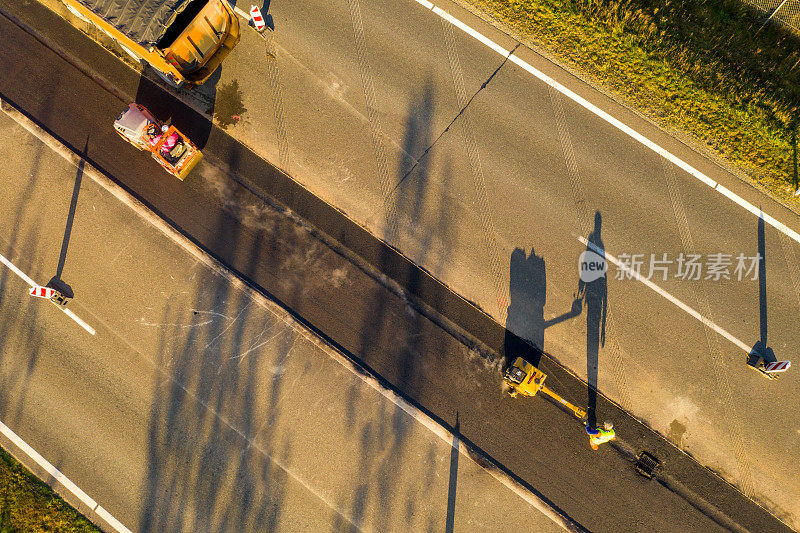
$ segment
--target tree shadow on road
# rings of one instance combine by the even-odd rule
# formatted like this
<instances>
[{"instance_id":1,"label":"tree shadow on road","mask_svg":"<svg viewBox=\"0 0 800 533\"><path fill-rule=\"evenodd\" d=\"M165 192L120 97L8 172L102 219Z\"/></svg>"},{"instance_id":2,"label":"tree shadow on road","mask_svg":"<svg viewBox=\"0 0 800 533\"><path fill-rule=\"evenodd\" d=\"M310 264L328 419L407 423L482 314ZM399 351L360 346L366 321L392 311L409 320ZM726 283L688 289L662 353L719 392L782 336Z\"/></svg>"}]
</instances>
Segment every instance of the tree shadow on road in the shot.
<instances>
[{"instance_id":1,"label":"tree shadow on road","mask_svg":"<svg viewBox=\"0 0 800 533\"><path fill-rule=\"evenodd\" d=\"M434 95L432 81L428 81L410 103L395 188L386 206L383 239L392 246L408 238L416 247L415 264L429 264L435 271L446 262L450 253L451 221L446 194L449 187L449 165L445 161L437 184L432 183L431 156L423 156L433 140ZM363 384L357 383L351 389L348 403L347 422L352 431L361 434L358 485L350 502L342 502L342 508L351 507L351 525L339 520L333 526L337 530L371 527L365 522L368 502L376 502L377 508L373 516L390 523L393 518L397 523L424 522L425 518L417 516L418 495L431 487L435 480L429 476L414 481L412 487L400 485L406 435L414 422L402 408L390 402L382 401L374 409L366 408L366 421L361 417L364 407ZM359 357L369 360L378 347L391 347L393 364L381 375L406 394L417 399L424 395L425 382L420 377L423 352L441 353L442 347L429 345L422 335L424 324L428 319L408 306L399 315L386 299L393 298L383 287L379 287L371 299L374 304L363 319ZM380 272L393 272L403 280L409 292L424 297L421 269L410 263L405 271L396 272L396 259L390 248L384 248L376 266ZM396 517L400 509L406 511L403 518ZM436 517L427 517L428 523L436 523ZM405 498L405 505L398 505L399 498ZM434 195L431 191L439 191L441 195Z\"/></svg>"},{"instance_id":2,"label":"tree shadow on road","mask_svg":"<svg viewBox=\"0 0 800 533\"><path fill-rule=\"evenodd\" d=\"M32 298L22 295L24 305L16 309L16 313L4 317L0 324L0 354L12 349L17 351L24 347L27 359L24 368L11 367L10 371L0 372L0 416L5 423L16 422L23 414L29 381L29 377L35 368L39 357L40 346L45 340L42 329L36 326L42 305L46 303L36 298ZM23 236L21 232L31 207L26 201L34 195L39 185L43 166L48 165L45 156L51 150L43 143L36 143L36 148L31 159L27 179L22 181L24 188L15 207L7 203L9 196L2 198L0 204L4 210L14 221L13 228L10 234L0 237L0 252L11 260L17 250L36 250L39 242L39 227L33 227ZM5 265L0 265L0 305L13 294L9 289L12 284L23 283ZM36 259L33 255L24 255L16 259L16 266L31 275L35 275ZM48 117L53 106L53 98L45 98L45 106L42 116ZM9 405L18 404L13 414L8 412ZM0 364L5 362L0 357ZM30 326L23 327L24 322Z\"/></svg>"},{"instance_id":3,"label":"tree shadow on road","mask_svg":"<svg viewBox=\"0 0 800 533\"><path fill-rule=\"evenodd\" d=\"M283 383L283 367L295 342L294 331L274 316L263 323L263 311L248 292L235 288L226 276L202 266L199 272L185 272L187 280L201 275L192 302L177 292L165 306L161 320L159 359L152 395L147 466L139 530L144 532L251 531L274 531L281 520L287 475L285 468L290 463L291 445L288 439L277 440L270 431L280 413L279 397ZM235 249L246 245L245 271L253 271L262 258L264 245L260 238L245 244L239 224L223 212L217 223L215 249ZM271 365L270 379L264 379L265 365Z\"/></svg>"}]
</instances>

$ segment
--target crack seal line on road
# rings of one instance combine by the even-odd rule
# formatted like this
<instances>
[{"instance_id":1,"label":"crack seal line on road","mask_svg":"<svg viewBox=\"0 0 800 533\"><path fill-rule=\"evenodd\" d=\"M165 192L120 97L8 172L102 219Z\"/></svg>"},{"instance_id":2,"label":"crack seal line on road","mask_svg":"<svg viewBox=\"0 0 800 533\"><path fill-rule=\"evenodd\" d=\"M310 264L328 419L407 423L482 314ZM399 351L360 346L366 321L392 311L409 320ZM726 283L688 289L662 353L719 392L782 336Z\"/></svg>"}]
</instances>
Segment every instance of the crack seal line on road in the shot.
<instances>
[{"instance_id":1,"label":"crack seal line on road","mask_svg":"<svg viewBox=\"0 0 800 533\"><path fill-rule=\"evenodd\" d=\"M510 57L522 43L518 43L504 58L500 64L469 99L467 103L463 106L450 122L438 136L424 151L416 160L413 166L405 173L392 190L391 195L395 192L407 178L418 167L420 163L427 155L430 151L438 142L450 129L456 121L468 108L477 95L488 86L491 81L508 61Z\"/></svg>"},{"instance_id":2,"label":"crack seal line on road","mask_svg":"<svg viewBox=\"0 0 800 533\"><path fill-rule=\"evenodd\" d=\"M513 55L521 43L517 44L512 50L506 50L489 39L426 0L414 0L435 13L448 22L457 27L494 51L504 56L503 64L510 60L544 81L556 90L566 95L596 114L652 149L721 193L755 214L759 214L763 219L795 241L800 242L800 235L739 197L726 188L682 161L657 145L602 111L517 57ZM359 367L355 363L341 354L337 359L341 364L360 376L374 388L422 423L430 430L448 443L452 442L452 434L445 428L399 396L393 391L385 388L377 379L364 369ZM555 522L568 530L577 530L581 528L568 517L563 515L557 510L550 508L548 504L542 501L534 494L500 469L496 468L486 468L490 474L508 487L519 496L551 518ZM131 100L129 96L121 93L110 82L99 76L91 73L87 67L65 52L44 39L29 27L17 19L6 14L2 13L15 24L54 51L64 59L120 100ZM466 443L460 441L460 453L473 460L472 454L476 452L469 449ZM97 507L97 512L105 519L110 522L116 520L101 507ZM249 21L249 14L236 7L235 12L244 19ZM151 221L154 225L161 228L167 234L173 233L166 228L162 227L165 223L161 221L155 222ZM691 308L682 304L689 310L694 312L693 316L702 322L706 320ZM735 344L745 345L734 337L730 336ZM55 139L47 139L47 145L53 142L59 144ZM664 297L672 301L672 296L665 292ZM685 499L687 490L679 491ZM111 191L114 195L119 197L120 191ZM249 189L246 184L237 179L237 182ZM656 292L662 292L660 288L654 285ZM707 505L698 507L702 511ZM235 275L227 274L236 280ZM245 281L245 286L252 289ZM722 328L714 325L723 332ZM143 207L137 205L135 209ZM119 199L125 202L124 198Z\"/></svg>"},{"instance_id":3,"label":"crack seal line on road","mask_svg":"<svg viewBox=\"0 0 800 533\"><path fill-rule=\"evenodd\" d=\"M479 32L427 0L413 0L448 22L457 27L495 52L505 57L532 75L627 135L686 172L741 207L760 218L798 243L800 243L800 234L760 209L718 182L614 117L514 54L520 43L512 50L507 50Z\"/></svg>"}]
</instances>

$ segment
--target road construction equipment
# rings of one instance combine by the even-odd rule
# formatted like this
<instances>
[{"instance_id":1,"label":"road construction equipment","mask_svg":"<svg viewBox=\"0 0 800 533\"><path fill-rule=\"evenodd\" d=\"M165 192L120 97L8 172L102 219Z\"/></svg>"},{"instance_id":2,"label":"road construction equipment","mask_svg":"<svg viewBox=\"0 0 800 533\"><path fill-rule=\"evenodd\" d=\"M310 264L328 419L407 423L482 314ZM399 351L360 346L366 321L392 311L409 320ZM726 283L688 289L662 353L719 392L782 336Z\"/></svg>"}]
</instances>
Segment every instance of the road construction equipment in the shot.
<instances>
[{"instance_id":1,"label":"road construction equipment","mask_svg":"<svg viewBox=\"0 0 800 533\"><path fill-rule=\"evenodd\" d=\"M69 10L76 16L93 25L116 41L123 50L138 61L145 61L154 68L157 74L174 87L199 85L205 82L239 41L240 31L238 19L233 9L226 0L131 0L121 1L99 0L63 0Z\"/></svg>"},{"instance_id":2,"label":"road construction equipment","mask_svg":"<svg viewBox=\"0 0 800 533\"><path fill-rule=\"evenodd\" d=\"M585 419L587 415L586 411L569 402L545 386L544 382L547 376L540 370L519 356L507 370L504 376L504 382L508 389L509 394L514 398L519 394L527 396L535 396L539 390L560 403L573 412L574 415L581 420Z\"/></svg>"},{"instance_id":3,"label":"road construction equipment","mask_svg":"<svg viewBox=\"0 0 800 533\"><path fill-rule=\"evenodd\" d=\"M125 140L140 150L149 151L151 155L165 170L182 181L202 157L201 151L183 134L173 126L161 123L142 105L132 102L120 115L114 123L115 131Z\"/></svg>"}]
</instances>

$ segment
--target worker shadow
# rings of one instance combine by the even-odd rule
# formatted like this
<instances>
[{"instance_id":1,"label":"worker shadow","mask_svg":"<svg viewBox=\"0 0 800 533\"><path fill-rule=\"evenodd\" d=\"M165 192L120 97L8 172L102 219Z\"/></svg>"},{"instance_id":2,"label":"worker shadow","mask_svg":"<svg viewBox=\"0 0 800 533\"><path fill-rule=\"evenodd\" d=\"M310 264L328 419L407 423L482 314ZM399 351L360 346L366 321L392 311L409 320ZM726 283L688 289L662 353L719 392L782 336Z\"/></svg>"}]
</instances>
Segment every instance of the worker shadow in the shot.
<instances>
[{"instance_id":1,"label":"worker shadow","mask_svg":"<svg viewBox=\"0 0 800 533\"><path fill-rule=\"evenodd\" d=\"M598 378L599 350L605 343L605 337L607 306L607 278L605 272L599 277L589 277L584 275L582 269L579 281L578 296L583 302L586 309L587 325L586 341L587 363L588 404L587 411L587 423L592 427L597 427L596 413ZM602 217L598 210L595 214L594 229L588 238L586 252L595 254L605 262L605 248L601 236Z\"/></svg>"},{"instance_id":2,"label":"worker shadow","mask_svg":"<svg viewBox=\"0 0 800 533\"><path fill-rule=\"evenodd\" d=\"M504 368L508 368L516 357L520 357L538 367L544 348L544 333L547 328L579 315L582 310L581 300L576 298L568 311L550 320L544 319L544 309L546 302L546 267L544 258L536 254L533 248L527 256L524 249L517 247L512 253L510 259L509 305L508 309L503 349L504 359Z\"/></svg>"},{"instance_id":3,"label":"worker shadow","mask_svg":"<svg viewBox=\"0 0 800 533\"><path fill-rule=\"evenodd\" d=\"M758 221L757 239L758 241L758 270L759 292L759 321L760 337L751 350L750 354L758 354L763 358L765 362L773 362L777 360L775 355L773 349L769 347L767 337L768 330L767 311L766 274L765 230L765 223L763 218L759 216Z\"/></svg>"}]
</instances>

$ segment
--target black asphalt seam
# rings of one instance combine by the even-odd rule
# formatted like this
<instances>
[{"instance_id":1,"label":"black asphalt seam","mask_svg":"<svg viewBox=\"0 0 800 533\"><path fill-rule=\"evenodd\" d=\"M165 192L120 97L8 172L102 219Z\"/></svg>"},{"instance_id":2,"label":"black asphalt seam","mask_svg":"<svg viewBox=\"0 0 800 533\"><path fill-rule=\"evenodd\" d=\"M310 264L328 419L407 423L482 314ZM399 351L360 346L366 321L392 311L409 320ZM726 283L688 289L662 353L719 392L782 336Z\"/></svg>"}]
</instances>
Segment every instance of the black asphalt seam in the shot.
<instances>
[{"instance_id":1,"label":"black asphalt seam","mask_svg":"<svg viewBox=\"0 0 800 533\"><path fill-rule=\"evenodd\" d=\"M449 130L460 116L468 109L473 101L481 91L483 91L508 61L510 58L521 45L521 43L517 43L514 47L504 58L495 70L472 95L469 100L459 111L453 118L448 125L424 151L416 160L412 166L403 176L391 191L392 195L400 186L414 171L429 152Z\"/></svg>"}]
</instances>

